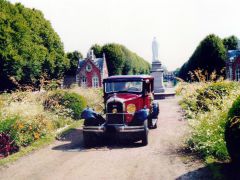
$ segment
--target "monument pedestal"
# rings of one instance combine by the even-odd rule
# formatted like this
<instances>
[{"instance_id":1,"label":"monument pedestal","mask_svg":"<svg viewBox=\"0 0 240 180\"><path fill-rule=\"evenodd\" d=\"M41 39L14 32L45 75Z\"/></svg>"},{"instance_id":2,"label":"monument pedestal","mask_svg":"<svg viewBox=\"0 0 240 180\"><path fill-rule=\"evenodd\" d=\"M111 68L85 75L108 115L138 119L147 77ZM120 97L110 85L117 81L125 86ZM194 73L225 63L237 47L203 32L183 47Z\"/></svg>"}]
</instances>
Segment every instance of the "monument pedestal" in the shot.
<instances>
[{"instance_id":1,"label":"monument pedestal","mask_svg":"<svg viewBox=\"0 0 240 180\"><path fill-rule=\"evenodd\" d=\"M155 77L154 78L154 93L161 93L165 92L165 88L163 82L163 74L164 70L161 67L161 63L159 62L154 62L152 63L151 76Z\"/></svg>"}]
</instances>

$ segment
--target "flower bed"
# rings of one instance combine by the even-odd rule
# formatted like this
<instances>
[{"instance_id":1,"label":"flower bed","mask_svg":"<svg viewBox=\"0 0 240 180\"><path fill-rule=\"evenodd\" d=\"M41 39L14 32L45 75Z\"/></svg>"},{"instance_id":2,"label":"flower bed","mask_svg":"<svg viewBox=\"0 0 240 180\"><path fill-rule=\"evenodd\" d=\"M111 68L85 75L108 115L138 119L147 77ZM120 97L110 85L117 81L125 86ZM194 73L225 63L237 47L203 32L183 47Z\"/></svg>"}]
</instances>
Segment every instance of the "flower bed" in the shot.
<instances>
[{"instance_id":1,"label":"flower bed","mask_svg":"<svg viewBox=\"0 0 240 180\"><path fill-rule=\"evenodd\" d=\"M0 157L5 157L19 150L23 147L26 147L30 145L34 142L47 136L54 136L55 132L60 128L64 127L73 123L80 118L79 116L83 108L86 107L86 102L84 97L79 95L75 93L71 93L61 90L56 91L42 93L38 92L35 93L31 92L18 92L10 94L0 94ZM50 98L59 96L60 94L61 98L54 99L54 103L50 106L46 106L46 102L52 102Z\"/></svg>"}]
</instances>

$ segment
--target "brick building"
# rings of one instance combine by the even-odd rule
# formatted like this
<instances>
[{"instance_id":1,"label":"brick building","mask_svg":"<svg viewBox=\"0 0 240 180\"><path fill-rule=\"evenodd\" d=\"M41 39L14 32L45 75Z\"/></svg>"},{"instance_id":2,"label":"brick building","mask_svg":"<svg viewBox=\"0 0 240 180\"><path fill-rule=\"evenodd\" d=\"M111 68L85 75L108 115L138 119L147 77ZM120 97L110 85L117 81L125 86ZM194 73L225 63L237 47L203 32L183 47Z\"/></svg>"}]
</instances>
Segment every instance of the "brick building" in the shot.
<instances>
[{"instance_id":1,"label":"brick building","mask_svg":"<svg viewBox=\"0 0 240 180\"><path fill-rule=\"evenodd\" d=\"M227 79L231 80L240 81L240 50L229 50L228 53L228 58L226 62L226 73Z\"/></svg>"},{"instance_id":2,"label":"brick building","mask_svg":"<svg viewBox=\"0 0 240 180\"><path fill-rule=\"evenodd\" d=\"M104 78L108 77L108 71L105 57L104 53L102 58L96 58L92 49L87 55L88 56L84 59L80 59L79 62L77 71L76 76L76 82L79 86L84 87L93 87L97 88L98 87L102 87L102 82Z\"/></svg>"},{"instance_id":3,"label":"brick building","mask_svg":"<svg viewBox=\"0 0 240 180\"><path fill-rule=\"evenodd\" d=\"M238 41L238 46L237 50L229 50L227 54L228 58L227 56L226 67L226 75L227 79L236 81L240 81L240 41Z\"/></svg>"}]
</instances>

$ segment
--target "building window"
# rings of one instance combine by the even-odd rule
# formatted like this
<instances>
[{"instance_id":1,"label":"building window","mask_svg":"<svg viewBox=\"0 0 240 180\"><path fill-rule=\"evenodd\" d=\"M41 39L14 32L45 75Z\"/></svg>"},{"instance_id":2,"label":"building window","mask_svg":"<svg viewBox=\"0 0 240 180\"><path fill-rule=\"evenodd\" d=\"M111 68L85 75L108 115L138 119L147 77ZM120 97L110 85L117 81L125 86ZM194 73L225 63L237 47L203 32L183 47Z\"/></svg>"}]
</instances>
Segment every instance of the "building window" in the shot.
<instances>
[{"instance_id":1,"label":"building window","mask_svg":"<svg viewBox=\"0 0 240 180\"><path fill-rule=\"evenodd\" d=\"M99 78L96 76L95 75L92 79L93 86L94 88L98 88L99 86Z\"/></svg>"},{"instance_id":2,"label":"building window","mask_svg":"<svg viewBox=\"0 0 240 180\"><path fill-rule=\"evenodd\" d=\"M238 66L236 69L236 81L240 81L240 68Z\"/></svg>"},{"instance_id":3,"label":"building window","mask_svg":"<svg viewBox=\"0 0 240 180\"><path fill-rule=\"evenodd\" d=\"M87 72L91 72L92 68L91 64L87 64L86 69Z\"/></svg>"},{"instance_id":4,"label":"building window","mask_svg":"<svg viewBox=\"0 0 240 180\"><path fill-rule=\"evenodd\" d=\"M82 76L81 81L81 85L82 87L86 87L87 81L86 77L84 76Z\"/></svg>"}]
</instances>

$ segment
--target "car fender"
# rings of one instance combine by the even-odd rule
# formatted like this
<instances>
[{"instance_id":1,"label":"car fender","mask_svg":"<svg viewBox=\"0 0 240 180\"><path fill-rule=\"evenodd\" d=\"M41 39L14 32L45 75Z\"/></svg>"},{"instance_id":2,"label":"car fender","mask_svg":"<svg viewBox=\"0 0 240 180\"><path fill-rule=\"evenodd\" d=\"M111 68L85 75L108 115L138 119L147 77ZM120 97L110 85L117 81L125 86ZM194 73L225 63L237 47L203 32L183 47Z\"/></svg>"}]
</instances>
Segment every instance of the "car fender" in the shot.
<instances>
[{"instance_id":1,"label":"car fender","mask_svg":"<svg viewBox=\"0 0 240 180\"><path fill-rule=\"evenodd\" d=\"M149 113L149 109L143 108L145 109L141 109L135 112L133 118L133 119L129 125L143 125L144 122L146 122L144 121L148 119Z\"/></svg>"},{"instance_id":2,"label":"car fender","mask_svg":"<svg viewBox=\"0 0 240 180\"><path fill-rule=\"evenodd\" d=\"M97 126L102 125L105 121L105 119L99 114L92 109L90 108L86 108L86 110L85 108L81 114L81 118L84 119L84 125L87 126Z\"/></svg>"}]
</instances>

